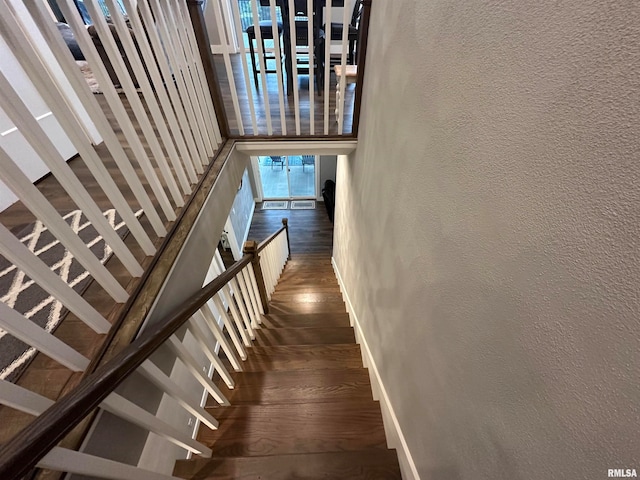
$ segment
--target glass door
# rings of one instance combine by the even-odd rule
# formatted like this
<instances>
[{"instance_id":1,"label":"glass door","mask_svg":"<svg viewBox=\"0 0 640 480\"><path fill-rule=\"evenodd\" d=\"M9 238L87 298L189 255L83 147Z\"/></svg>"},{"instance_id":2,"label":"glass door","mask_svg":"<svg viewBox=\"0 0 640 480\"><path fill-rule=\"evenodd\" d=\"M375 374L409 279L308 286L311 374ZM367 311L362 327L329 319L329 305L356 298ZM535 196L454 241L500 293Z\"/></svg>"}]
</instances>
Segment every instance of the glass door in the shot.
<instances>
[{"instance_id":1,"label":"glass door","mask_svg":"<svg viewBox=\"0 0 640 480\"><path fill-rule=\"evenodd\" d=\"M260 156L258 163L263 195L263 199L285 199L316 198L316 157L312 155L298 155L296 156Z\"/></svg>"}]
</instances>

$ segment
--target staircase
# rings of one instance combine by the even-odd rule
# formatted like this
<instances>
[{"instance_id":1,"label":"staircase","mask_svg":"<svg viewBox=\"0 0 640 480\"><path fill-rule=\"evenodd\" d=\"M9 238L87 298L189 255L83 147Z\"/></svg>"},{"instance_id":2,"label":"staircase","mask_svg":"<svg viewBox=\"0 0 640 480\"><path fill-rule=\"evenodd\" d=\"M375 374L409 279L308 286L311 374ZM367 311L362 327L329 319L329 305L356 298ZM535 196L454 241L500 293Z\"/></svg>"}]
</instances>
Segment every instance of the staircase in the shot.
<instances>
[{"instance_id":1,"label":"staircase","mask_svg":"<svg viewBox=\"0 0 640 480\"><path fill-rule=\"evenodd\" d=\"M389 480L401 478L396 451L387 449L379 403L373 400L367 369L363 368L360 352L327 254L300 254L288 262L271 300L270 313L266 315L240 372L233 373L236 385L232 391L219 384L232 405L226 407L212 406L206 408L220 423L220 429L213 431L202 427L197 438L213 450L212 459L197 458L177 462L173 475L187 479L250 479L273 480L310 479L380 479Z\"/></svg>"}]
</instances>

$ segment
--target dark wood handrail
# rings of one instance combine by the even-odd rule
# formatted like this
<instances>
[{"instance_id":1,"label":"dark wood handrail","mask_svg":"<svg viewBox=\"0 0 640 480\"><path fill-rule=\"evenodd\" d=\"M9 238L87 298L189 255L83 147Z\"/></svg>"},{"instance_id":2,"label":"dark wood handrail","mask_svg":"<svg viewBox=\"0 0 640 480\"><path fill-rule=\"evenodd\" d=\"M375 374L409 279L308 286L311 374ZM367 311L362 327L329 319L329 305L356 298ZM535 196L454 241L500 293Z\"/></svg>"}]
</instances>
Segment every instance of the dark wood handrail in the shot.
<instances>
[{"instance_id":1,"label":"dark wood handrail","mask_svg":"<svg viewBox=\"0 0 640 480\"><path fill-rule=\"evenodd\" d=\"M174 333L199 309L214 295L219 291L247 265L251 262L253 256L247 254L228 269L189 298L179 307L162 320L152 326L129 345L107 362L81 381L75 389L58 401L34 420L0 449L0 479L19 479L28 472L69 432Z\"/></svg>"},{"instance_id":2,"label":"dark wood handrail","mask_svg":"<svg viewBox=\"0 0 640 480\"><path fill-rule=\"evenodd\" d=\"M272 241L283 231L287 229L286 228L285 225L278 230L263 241L257 246L256 253L259 253Z\"/></svg>"}]
</instances>

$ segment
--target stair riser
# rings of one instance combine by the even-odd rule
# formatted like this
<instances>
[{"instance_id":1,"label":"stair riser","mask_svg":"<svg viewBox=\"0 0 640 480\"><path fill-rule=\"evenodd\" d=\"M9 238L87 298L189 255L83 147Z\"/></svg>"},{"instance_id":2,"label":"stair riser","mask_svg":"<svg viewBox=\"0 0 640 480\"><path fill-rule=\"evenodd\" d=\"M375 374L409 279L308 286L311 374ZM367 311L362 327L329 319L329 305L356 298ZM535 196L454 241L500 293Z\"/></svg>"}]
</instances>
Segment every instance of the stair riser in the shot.
<instances>
[{"instance_id":1,"label":"stair riser","mask_svg":"<svg viewBox=\"0 0 640 480\"><path fill-rule=\"evenodd\" d=\"M341 369L335 370L264 372L233 372L232 376L235 382L235 389L229 390L220 382L223 392L233 405L254 404L285 404L318 403L345 401L373 401L368 373L366 369ZM217 406L217 402L210 397L208 406Z\"/></svg>"},{"instance_id":2,"label":"stair riser","mask_svg":"<svg viewBox=\"0 0 640 480\"><path fill-rule=\"evenodd\" d=\"M262 327L266 329L275 328L303 328L326 327L350 327L348 314L291 315L282 315L270 314L263 316L263 320Z\"/></svg>"},{"instance_id":3,"label":"stair riser","mask_svg":"<svg viewBox=\"0 0 640 480\"><path fill-rule=\"evenodd\" d=\"M173 474L185 478L194 478L216 480L282 480L322 478L324 480L401 480L396 451L365 450L356 452L337 452L267 457L227 458L178 462Z\"/></svg>"},{"instance_id":4,"label":"stair riser","mask_svg":"<svg viewBox=\"0 0 640 480\"><path fill-rule=\"evenodd\" d=\"M346 402L297 405L234 406L223 408L207 409L215 414L220 423L219 430L201 430L197 440L212 448L215 456L257 456L342 451L351 451L374 448L387 449L380 411L377 402L369 402Z\"/></svg>"},{"instance_id":5,"label":"stair riser","mask_svg":"<svg viewBox=\"0 0 640 480\"><path fill-rule=\"evenodd\" d=\"M322 345L355 343L355 336L352 328L348 327L331 327L327 328L304 328L282 329L260 329L255 331L256 339L253 345L268 346L305 345Z\"/></svg>"},{"instance_id":6,"label":"stair riser","mask_svg":"<svg viewBox=\"0 0 640 480\"><path fill-rule=\"evenodd\" d=\"M269 312L275 314L301 314L324 313L346 313L346 309L343 302L317 302L313 303L307 302L271 302L269 306Z\"/></svg>"}]
</instances>

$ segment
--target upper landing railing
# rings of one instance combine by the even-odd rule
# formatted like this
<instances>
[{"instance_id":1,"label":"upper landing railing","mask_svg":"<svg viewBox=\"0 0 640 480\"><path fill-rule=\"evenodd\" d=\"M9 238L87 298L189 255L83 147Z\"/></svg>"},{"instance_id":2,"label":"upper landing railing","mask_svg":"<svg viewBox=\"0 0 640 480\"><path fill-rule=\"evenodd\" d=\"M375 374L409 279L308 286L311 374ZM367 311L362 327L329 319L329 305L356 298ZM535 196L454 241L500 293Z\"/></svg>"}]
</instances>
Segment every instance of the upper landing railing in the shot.
<instances>
[{"instance_id":1,"label":"upper landing railing","mask_svg":"<svg viewBox=\"0 0 640 480\"><path fill-rule=\"evenodd\" d=\"M265 137L357 137L362 96L371 0L232 0L230 9L222 8L218 1L207 2L207 12L202 12L202 0L189 0L198 42L206 69L222 132L228 138ZM221 51L211 56L212 47L206 26L220 33Z\"/></svg>"}]
</instances>

